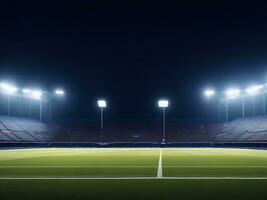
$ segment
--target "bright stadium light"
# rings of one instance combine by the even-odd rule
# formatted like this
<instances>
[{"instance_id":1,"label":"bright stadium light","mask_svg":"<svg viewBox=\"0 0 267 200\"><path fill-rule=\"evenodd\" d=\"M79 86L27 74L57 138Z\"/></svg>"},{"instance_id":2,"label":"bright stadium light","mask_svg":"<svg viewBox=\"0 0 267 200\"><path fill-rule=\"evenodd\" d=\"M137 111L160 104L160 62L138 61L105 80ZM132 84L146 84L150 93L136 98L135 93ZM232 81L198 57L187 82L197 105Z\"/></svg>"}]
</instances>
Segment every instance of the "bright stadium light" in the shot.
<instances>
[{"instance_id":1,"label":"bright stadium light","mask_svg":"<svg viewBox=\"0 0 267 200\"><path fill-rule=\"evenodd\" d=\"M235 88L231 88L225 91L226 100L225 98L225 110L226 108L225 115L225 119L227 123L228 120L228 106L229 108L228 104L229 104L228 100L238 98L240 95L240 90Z\"/></svg>"},{"instance_id":2,"label":"bright stadium light","mask_svg":"<svg viewBox=\"0 0 267 200\"><path fill-rule=\"evenodd\" d=\"M250 87L246 89L247 94L251 96L253 96L259 94L264 87L264 85L252 85L254 86L250 86Z\"/></svg>"},{"instance_id":3,"label":"bright stadium light","mask_svg":"<svg viewBox=\"0 0 267 200\"><path fill-rule=\"evenodd\" d=\"M30 94L32 91L29 89L26 88L21 91L25 94Z\"/></svg>"},{"instance_id":4,"label":"bright stadium light","mask_svg":"<svg viewBox=\"0 0 267 200\"><path fill-rule=\"evenodd\" d=\"M107 105L105 100L98 100L98 107L103 108L105 108Z\"/></svg>"},{"instance_id":5,"label":"bright stadium light","mask_svg":"<svg viewBox=\"0 0 267 200\"><path fill-rule=\"evenodd\" d=\"M240 91L241 90L237 89L231 88L233 89L229 89L225 91L226 98L229 99L234 99L240 96Z\"/></svg>"},{"instance_id":6,"label":"bright stadium light","mask_svg":"<svg viewBox=\"0 0 267 200\"><path fill-rule=\"evenodd\" d=\"M17 87L14 86L10 84L3 82L0 84L0 86L3 91L4 92L8 94L13 94L17 91Z\"/></svg>"},{"instance_id":7,"label":"bright stadium light","mask_svg":"<svg viewBox=\"0 0 267 200\"><path fill-rule=\"evenodd\" d=\"M169 106L169 101L167 100L159 100L158 103L158 107L163 108L165 108Z\"/></svg>"},{"instance_id":8,"label":"bright stadium light","mask_svg":"<svg viewBox=\"0 0 267 200\"><path fill-rule=\"evenodd\" d=\"M31 94L31 98L40 100L42 95L42 92L38 90L35 90L30 93Z\"/></svg>"},{"instance_id":9,"label":"bright stadium light","mask_svg":"<svg viewBox=\"0 0 267 200\"><path fill-rule=\"evenodd\" d=\"M103 109L106 108L107 104L105 100L102 99L97 101L98 106L100 109L100 129L102 132L103 128Z\"/></svg>"},{"instance_id":10,"label":"bright stadium light","mask_svg":"<svg viewBox=\"0 0 267 200\"><path fill-rule=\"evenodd\" d=\"M159 108L163 108L163 134L162 143L165 143L166 137L166 118L165 109L168 108L169 104L169 101L164 99L162 99L158 101L158 106Z\"/></svg>"},{"instance_id":11,"label":"bright stadium light","mask_svg":"<svg viewBox=\"0 0 267 200\"><path fill-rule=\"evenodd\" d=\"M7 113L9 117L10 115L10 95L14 94L15 92L16 94L17 88L18 87L16 87L11 84L5 82L1 82L3 83L0 83L0 87L3 93L7 94Z\"/></svg>"},{"instance_id":12,"label":"bright stadium light","mask_svg":"<svg viewBox=\"0 0 267 200\"><path fill-rule=\"evenodd\" d=\"M204 91L204 95L208 98L215 95L215 91L211 89L207 89Z\"/></svg>"},{"instance_id":13,"label":"bright stadium light","mask_svg":"<svg viewBox=\"0 0 267 200\"><path fill-rule=\"evenodd\" d=\"M60 89L56 89L58 90L55 90L55 94L58 95L62 96L63 94L64 96L64 91Z\"/></svg>"},{"instance_id":14,"label":"bright stadium light","mask_svg":"<svg viewBox=\"0 0 267 200\"><path fill-rule=\"evenodd\" d=\"M42 121L42 100L41 98L43 94L42 91L38 90L33 90L30 94L30 98L34 99L39 100L40 104L39 109L39 120Z\"/></svg>"}]
</instances>

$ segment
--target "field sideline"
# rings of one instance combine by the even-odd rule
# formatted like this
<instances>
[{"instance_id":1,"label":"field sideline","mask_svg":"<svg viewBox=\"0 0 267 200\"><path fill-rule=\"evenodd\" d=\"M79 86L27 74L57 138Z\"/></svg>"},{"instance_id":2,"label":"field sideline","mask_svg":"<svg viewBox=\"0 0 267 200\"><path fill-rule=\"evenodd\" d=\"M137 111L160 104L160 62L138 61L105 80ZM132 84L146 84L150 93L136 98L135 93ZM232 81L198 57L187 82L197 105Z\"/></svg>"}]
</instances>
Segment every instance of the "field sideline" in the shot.
<instances>
[{"instance_id":1,"label":"field sideline","mask_svg":"<svg viewBox=\"0 0 267 200\"><path fill-rule=\"evenodd\" d=\"M154 148L109 148L105 149L95 148L43 148L41 149L26 149L0 150L0 194L3 199L17 199L22 195L26 196L31 194L37 198L41 199L57 197L67 199L74 199L73 194L78 199L91 197L95 199L132 199L149 198L148 196L158 199L164 195L164 199L177 199L177 195L181 196L185 199L195 199L214 198L217 193L225 192L215 199L240 199L265 199L267 193L266 189L267 183L267 151L263 150L237 149L187 148L168 148L164 149ZM108 194L107 196L101 196L102 192ZM233 194L240 194L237 196Z\"/></svg>"}]
</instances>

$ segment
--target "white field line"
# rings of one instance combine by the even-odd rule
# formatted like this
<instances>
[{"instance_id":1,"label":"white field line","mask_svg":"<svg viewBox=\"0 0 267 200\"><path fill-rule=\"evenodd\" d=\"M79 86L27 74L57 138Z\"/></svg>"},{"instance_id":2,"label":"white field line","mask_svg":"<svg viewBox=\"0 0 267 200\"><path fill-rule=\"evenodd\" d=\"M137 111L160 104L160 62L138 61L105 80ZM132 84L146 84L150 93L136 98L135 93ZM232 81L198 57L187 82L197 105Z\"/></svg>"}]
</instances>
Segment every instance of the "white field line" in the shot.
<instances>
[{"instance_id":1,"label":"white field line","mask_svg":"<svg viewBox=\"0 0 267 200\"><path fill-rule=\"evenodd\" d=\"M158 166L157 174L157 178L162 178L162 149L161 147L160 152Z\"/></svg>"},{"instance_id":2,"label":"white field line","mask_svg":"<svg viewBox=\"0 0 267 200\"><path fill-rule=\"evenodd\" d=\"M256 166L250 165L252 166L244 166L242 165L243 166L233 165L225 165L227 166L220 165L222 166L218 165L214 166L210 165L205 165L207 166L202 165L196 166L198 165L191 165L193 166L189 165L185 166L181 165L182 166L165 166L163 167L170 168L267 168L267 164L266 166L260 166L260 165L258 166L254 165Z\"/></svg>"},{"instance_id":3,"label":"white field line","mask_svg":"<svg viewBox=\"0 0 267 200\"><path fill-rule=\"evenodd\" d=\"M37 166L32 165L26 166L28 165L22 166L17 166L13 165L9 166L0 166L0 168L157 168L159 173L160 171L160 167L162 171L162 155L160 160L159 158L159 161L158 166L152 166L146 165L142 166L140 165L136 166L132 165L121 165L115 166L117 165L109 166L97 165L93 166L79 165L68 166L68 165L63 166L59 165L35 165ZM164 166L164 168L267 168L267 166L233 166L235 165L229 166L231 165L225 166L218 166L220 165L213 166L207 165L209 166L199 165L201 166L192 165L193 166L189 165L185 166Z\"/></svg>"},{"instance_id":4,"label":"white field line","mask_svg":"<svg viewBox=\"0 0 267 200\"><path fill-rule=\"evenodd\" d=\"M122 165L118 166L114 165L115 166L106 166L100 165L102 166L0 166L0 168L157 168L157 166L129 166L131 165L121 166Z\"/></svg>"},{"instance_id":5,"label":"white field line","mask_svg":"<svg viewBox=\"0 0 267 200\"><path fill-rule=\"evenodd\" d=\"M0 177L0 180L159 180L159 179L158 177ZM167 180L267 180L267 177L232 177L228 176L230 177L163 177L159 178L162 180L166 179Z\"/></svg>"}]
</instances>

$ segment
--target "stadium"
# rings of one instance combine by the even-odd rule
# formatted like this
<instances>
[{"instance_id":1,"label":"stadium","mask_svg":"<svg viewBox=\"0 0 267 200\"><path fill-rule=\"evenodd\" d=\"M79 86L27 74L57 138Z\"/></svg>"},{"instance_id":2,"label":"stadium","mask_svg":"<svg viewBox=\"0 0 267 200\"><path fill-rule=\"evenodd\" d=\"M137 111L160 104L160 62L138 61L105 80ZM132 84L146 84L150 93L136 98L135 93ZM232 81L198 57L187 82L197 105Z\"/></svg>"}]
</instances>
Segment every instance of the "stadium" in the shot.
<instances>
[{"instance_id":1,"label":"stadium","mask_svg":"<svg viewBox=\"0 0 267 200\"><path fill-rule=\"evenodd\" d=\"M211 198L222 190L225 192L218 198L225 199L234 192L242 199L249 199L258 195L264 196L266 190L262 188L267 178L266 142L267 138L267 119L264 115L250 116L245 116L225 122L218 121L213 123L166 121L166 110L170 106L167 100L158 101L158 107L163 110L163 121L149 121L139 120L104 122L103 109L107 109L107 103L102 98L98 103L100 110L100 123L86 122L81 123L51 122L41 122L42 116L37 119L26 117L10 116L10 107L7 115L0 116L0 164L1 194L4 199L16 198L20 195L32 195L37 198L51 198L55 197L67 199L91 197L98 198L101 192L105 192L108 198L124 199L130 196L134 199L150 197L172 199L175 194L190 199L199 198L200 193L205 198ZM14 86L2 84L2 96L16 95L11 98L18 98L20 90L23 96L23 89L10 90ZM255 94L255 98L261 97L266 91L262 88ZM36 99L46 105L46 96ZM204 91L205 98L211 98L210 92ZM230 104L233 96L226 96ZM241 188L251 189L246 191L238 190ZM26 95L27 99L33 97Z\"/></svg>"},{"instance_id":2,"label":"stadium","mask_svg":"<svg viewBox=\"0 0 267 200\"><path fill-rule=\"evenodd\" d=\"M158 200L180 199L197 200L221 199L264 200L267 195L267 59L267 24L266 3L246 2L216 2L192 1L168 3L167 1L118 2L114 1L82 1L58 0L52 2L30 1L2 2L0 17L0 200L27 199L65 199L100 199L123 200L147 199Z\"/></svg>"}]
</instances>

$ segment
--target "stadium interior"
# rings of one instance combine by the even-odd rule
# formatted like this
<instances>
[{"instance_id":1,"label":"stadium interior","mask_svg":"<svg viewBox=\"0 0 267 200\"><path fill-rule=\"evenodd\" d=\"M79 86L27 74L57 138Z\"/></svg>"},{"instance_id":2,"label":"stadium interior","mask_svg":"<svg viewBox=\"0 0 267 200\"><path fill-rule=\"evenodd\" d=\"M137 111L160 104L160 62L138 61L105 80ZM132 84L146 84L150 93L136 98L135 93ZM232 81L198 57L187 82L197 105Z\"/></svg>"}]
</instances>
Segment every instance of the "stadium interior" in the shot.
<instances>
[{"instance_id":1,"label":"stadium interior","mask_svg":"<svg viewBox=\"0 0 267 200\"><path fill-rule=\"evenodd\" d=\"M44 123L34 119L23 118L19 117L11 117L2 115L0 118L0 143L13 142L13 143L28 142L36 143L41 142L131 142L135 143L142 142L161 142L162 138L162 126L160 122L144 122L140 121L118 122L106 123L104 131L99 130L99 126L94 123ZM167 132L166 141L169 142L265 142L267 139L267 116L258 116L256 117L239 118L229 122L217 123L193 123L167 122L166 126Z\"/></svg>"}]
</instances>

